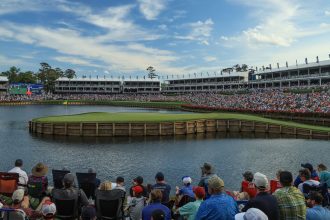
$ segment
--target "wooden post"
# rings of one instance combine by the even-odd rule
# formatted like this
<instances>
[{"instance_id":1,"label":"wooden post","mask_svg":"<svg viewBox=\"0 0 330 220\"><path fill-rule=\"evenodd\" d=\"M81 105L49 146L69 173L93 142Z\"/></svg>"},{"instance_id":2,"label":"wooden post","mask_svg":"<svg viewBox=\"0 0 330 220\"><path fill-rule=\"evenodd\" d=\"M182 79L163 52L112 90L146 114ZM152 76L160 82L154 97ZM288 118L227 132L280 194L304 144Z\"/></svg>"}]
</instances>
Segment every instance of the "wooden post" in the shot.
<instances>
[{"instance_id":1,"label":"wooden post","mask_svg":"<svg viewBox=\"0 0 330 220\"><path fill-rule=\"evenodd\" d=\"M186 134L190 133L189 132L188 122L185 122Z\"/></svg>"},{"instance_id":2,"label":"wooden post","mask_svg":"<svg viewBox=\"0 0 330 220\"><path fill-rule=\"evenodd\" d=\"M269 123L266 123L266 133L269 133Z\"/></svg>"},{"instance_id":3,"label":"wooden post","mask_svg":"<svg viewBox=\"0 0 330 220\"><path fill-rule=\"evenodd\" d=\"M144 124L144 136L148 135L147 134L147 126L145 122Z\"/></svg>"},{"instance_id":4,"label":"wooden post","mask_svg":"<svg viewBox=\"0 0 330 220\"><path fill-rule=\"evenodd\" d=\"M159 134L161 137L162 133L162 130L161 121L159 124Z\"/></svg>"},{"instance_id":5,"label":"wooden post","mask_svg":"<svg viewBox=\"0 0 330 220\"><path fill-rule=\"evenodd\" d=\"M279 125L280 127L279 126L280 134L282 134L282 125Z\"/></svg>"},{"instance_id":6,"label":"wooden post","mask_svg":"<svg viewBox=\"0 0 330 220\"><path fill-rule=\"evenodd\" d=\"M41 123L41 129L40 127L41 132L39 133L43 134L43 123Z\"/></svg>"},{"instance_id":7,"label":"wooden post","mask_svg":"<svg viewBox=\"0 0 330 220\"><path fill-rule=\"evenodd\" d=\"M228 132L230 129L230 120L227 120L226 132Z\"/></svg>"},{"instance_id":8,"label":"wooden post","mask_svg":"<svg viewBox=\"0 0 330 220\"><path fill-rule=\"evenodd\" d=\"M95 124L96 128L96 132L95 130L96 136L99 136L99 123L97 123Z\"/></svg>"},{"instance_id":9,"label":"wooden post","mask_svg":"<svg viewBox=\"0 0 330 220\"><path fill-rule=\"evenodd\" d=\"M128 124L129 127L128 132L128 136L131 136L131 123Z\"/></svg>"},{"instance_id":10,"label":"wooden post","mask_svg":"<svg viewBox=\"0 0 330 220\"><path fill-rule=\"evenodd\" d=\"M218 122L218 118L216 121L216 132L218 132L219 123Z\"/></svg>"},{"instance_id":11,"label":"wooden post","mask_svg":"<svg viewBox=\"0 0 330 220\"><path fill-rule=\"evenodd\" d=\"M65 135L68 135L68 131L67 133L68 128L67 130L68 126L67 123L65 123L64 132Z\"/></svg>"},{"instance_id":12,"label":"wooden post","mask_svg":"<svg viewBox=\"0 0 330 220\"><path fill-rule=\"evenodd\" d=\"M51 133L53 136L54 132L54 125L55 124L51 123Z\"/></svg>"},{"instance_id":13,"label":"wooden post","mask_svg":"<svg viewBox=\"0 0 330 220\"><path fill-rule=\"evenodd\" d=\"M240 119L239 124L239 132L241 132L242 128L242 121Z\"/></svg>"},{"instance_id":14,"label":"wooden post","mask_svg":"<svg viewBox=\"0 0 330 220\"><path fill-rule=\"evenodd\" d=\"M207 131L207 120L205 120L204 123L204 133L208 132Z\"/></svg>"},{"instance_id":15,"label":"wooden post","mask_svg":"<svg viewBox=\"0 0 330 220\"><path fill-rule=\"evenodd\" d=\"M309 138L312 139L313 137L313 132L314 131L310 130Z\"/></svg>"},{"instance_id":16,"label":"wooden post","mask_svg":"<svg viewBox=\"0 0 330 220\"><path fill-rule=\"evenodd\" d=\"M175 129L176 122L173 122L173 135L176 135L176 127Z\"/></svg>"},{"instance_id":17,"label":"wooden post","mask_svg":"<svg viewBox=\"0 0 330 220\"><path fill-rule=\"evenodd\" d=\"M198 130L198 127L197 129L198 124L196 120L194 124L194 130L196 134Z\"/></svg>"},{"instance_id":18,"label":"wooden post","mask_svg":"<svg viewBox=\"0 0 330 220\"><path fill-rule=\"evenodd\" d=\"M115 123L112 123L112 134L114 138L115 135Z\"/></svg>"},{"instance_id":19,"label":"wooden post","mask_svg":"<svg viewBox=\"0 0 330 220\"><path fill-rule=\"evenodd\" d=\"M83 123L80 123L80 136L84 135L83 134Z\"/></svg>"},{"instance_id":20,"label":"wooden post","mask_svg":"<svg viewBox=\"0 0 330 220\"><path fill-rule=\"evenodd\" d=\"M253 128L253 132L257 131L256 130L255 121L253 121L252 124Z\"/></svg>"},{"instance_id":21,"label":"wooden post","mask_svg":"<svg viewBox=\"0 0 330 220\"><path fill-rule=\"evenodd\" d=\"M295 126L294 129L294 135L297 135L297 130Z\"/></svg>"}]
</instances>

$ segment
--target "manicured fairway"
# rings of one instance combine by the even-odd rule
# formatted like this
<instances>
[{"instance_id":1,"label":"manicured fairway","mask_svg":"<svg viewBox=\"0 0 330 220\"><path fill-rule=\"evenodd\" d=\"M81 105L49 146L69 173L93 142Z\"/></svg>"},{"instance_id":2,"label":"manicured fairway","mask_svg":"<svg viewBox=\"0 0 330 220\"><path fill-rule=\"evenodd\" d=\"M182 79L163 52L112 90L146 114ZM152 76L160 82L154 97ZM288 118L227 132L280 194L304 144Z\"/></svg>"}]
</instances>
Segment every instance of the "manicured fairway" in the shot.
<instances>
[{"instance_id":1,"label":"manicured fairway","mask_svg":"<svg viewBox=\"0 0 330 220\"><path fill-rule=\"evenodd\" d=\"M203 119L234 119L252 121L261 122L293 127L310 129L315 130L326 131L330 132L330 127L325 127L302 124L293 122L276 120L250 115L245 114L225 113L204 113L182 114L173 114L151 113L117 113L95 112L91 112L93 113L88 113L72 115L67 115L53 116L33 119L33 121L38 122L50 122L48 123L65 122L114 122L118 123L121 122L125 123L132 122L162 122L185 121Z\"/></svg>"}]
</instances>

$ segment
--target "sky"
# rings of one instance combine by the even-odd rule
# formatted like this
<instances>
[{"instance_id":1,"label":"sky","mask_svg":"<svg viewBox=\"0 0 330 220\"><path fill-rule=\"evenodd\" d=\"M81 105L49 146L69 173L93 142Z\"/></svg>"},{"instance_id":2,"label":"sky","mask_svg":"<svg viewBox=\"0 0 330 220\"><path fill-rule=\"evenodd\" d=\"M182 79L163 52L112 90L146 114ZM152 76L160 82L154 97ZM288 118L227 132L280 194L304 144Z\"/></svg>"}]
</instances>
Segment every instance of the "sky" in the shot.
<instances>
[{"instance_id":1,"label":"sky","mask_svg":"<svg viewBox=\"0 0 330 220\"><path fill-rule=\"evenodd\" d=\"M330 0L169 0L47 0L0 0L0 71L6 71L12 66L18 67L23 71L38 71L41 61L62 69L74 69L78 75L107 76L146 75L148 66L154 67L158 75L180 75L204 72L218 73L221 69L244 63L253 68L271 64L275 67L277 62L284 67L286 60L289 64L303 63L306 58L313 63L318 55L320 60L329 59L330 49Z\"/></svg>"}]
</instances>

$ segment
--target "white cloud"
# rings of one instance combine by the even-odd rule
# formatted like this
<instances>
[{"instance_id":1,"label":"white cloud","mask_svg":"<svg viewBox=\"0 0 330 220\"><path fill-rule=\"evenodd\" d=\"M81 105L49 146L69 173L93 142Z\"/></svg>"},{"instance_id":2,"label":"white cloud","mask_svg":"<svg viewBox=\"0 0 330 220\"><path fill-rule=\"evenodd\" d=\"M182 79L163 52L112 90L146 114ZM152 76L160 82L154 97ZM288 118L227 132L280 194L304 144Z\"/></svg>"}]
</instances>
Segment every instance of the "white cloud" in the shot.
<instances>
[{"instance_id":1,"label":"white cloud","mask_svg":"<svg viewBox=\"0 0 330 220\"><path fill-rule=\"evenodd\" d=\"M62 28L54 29L48 29L41 27L19 25L10 23L1 23L0 26L7 31L5 32L0 32L0 37L6 38L8 40L13 40L30 44L40 47L53 49L59 53L67 56L58 56L57 59L61 61L70 61L70 62L82 65L95 65L89 60L96 60L99 62L104 63L104 68L108 68L110 65L112 69L120 70L124 72L129 71L139 71L144 70L146 66L153 65L160 71L165 72L180 72L181 68L172 67L170 63L178 59L172 52L144 46L143 44L114 45L108 44L104 44L103 42L95 40L95 37L89 37L83 36L77 31ZM29 42L25 42L18 36L24 36L32 40ZM8 32L17 33L14 35L7 35Z\"/></svg>"},{"instance_id":2,"label":"white cloud","mask_svg":"<svg viewBox=\"0 0 330 220\"><path fill-rule=\"evenodd\" d=\"M56 56L58 57L54 57L53 59L60 62L74 64L72 65L77 65L93 67L97 67L99 68L103 66L94 64L87 60L80 58L76 57L64 56Z\"/></svg>"},{"instance_id":3,"label":"white cloud","mask_svg":"<svg viewBox=\"0 0 330 220\"><path fill-rule=\"evenodd\" d=\"M330 16L330 11L327 11L326 9L325 14L326 16Z\"/></svg>"},{"instance_id":4,"label":"white cloud","mask_svg":"<svg viewBox=\"0 0 330 220\"><path fill-rule=\"evenodd\" d=\"M182 27L190 29L189 30L189 34L188 35L180 36L180 35L175 37L175 38L183 40L201 41L200 42L200 43L205 45L209 45L208 39L211 35L211 33L213 29L213 22L210 18L204 21L199 21L191 23L186 24Z\"/></svg>"},{"instance_id":5,"label":"white cloud","mask_svg":"<svg viewBox=\"0 0 330 220\"><path fill-rule=\"evenodd\" d=\"M203 58L206 62L212 62L217 60L217 58L215 58L217 57L207 56Z\"/></svg>"},{"instance_id":6,"label":"white cloud","mask_svg":"<svg viewBox=\"0 0 330 220\"><path fill-rule=\"evenodd\" d=\"M147 20L156 20L157 16L166 8L166 0L138 0L140 12L144 15Z\"/></svg>"}]
</instances>

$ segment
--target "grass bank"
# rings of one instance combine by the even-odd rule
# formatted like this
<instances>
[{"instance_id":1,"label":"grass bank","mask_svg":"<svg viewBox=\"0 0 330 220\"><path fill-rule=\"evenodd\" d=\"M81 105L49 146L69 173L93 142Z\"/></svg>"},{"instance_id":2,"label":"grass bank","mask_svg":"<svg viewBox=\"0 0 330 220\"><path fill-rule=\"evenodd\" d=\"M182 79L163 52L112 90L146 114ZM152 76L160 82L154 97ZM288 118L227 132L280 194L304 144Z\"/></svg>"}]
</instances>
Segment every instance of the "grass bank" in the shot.
<instances>
[{"instance_id":1,"label":"grass bank","mask_svg":"<svg viewBox=\"0 0 330 220\"><path fill-rule=\"evenodd\" d=\"M130 123L139 122L162 122L185 121L205 119L235 119L240 120L260 122L292 127L309 129L317 131L323 131L330 132L330 127L326 127L303 124L289 121L284 121L260 117L252 115L245 114L227 113L205 113L183 114L173 114L151 113L117 113L95 112L91 112L93 113L88 113L72 115L64 115L45 117L33 119L34 122L60 123L69 122L106 122L125 123L132 122Z\"/></svg>"}]
</instances>

